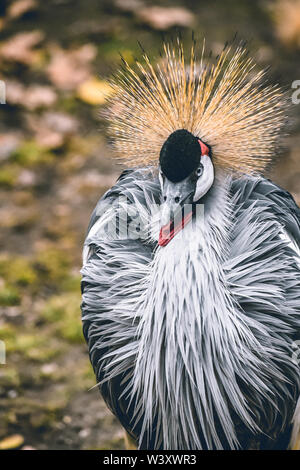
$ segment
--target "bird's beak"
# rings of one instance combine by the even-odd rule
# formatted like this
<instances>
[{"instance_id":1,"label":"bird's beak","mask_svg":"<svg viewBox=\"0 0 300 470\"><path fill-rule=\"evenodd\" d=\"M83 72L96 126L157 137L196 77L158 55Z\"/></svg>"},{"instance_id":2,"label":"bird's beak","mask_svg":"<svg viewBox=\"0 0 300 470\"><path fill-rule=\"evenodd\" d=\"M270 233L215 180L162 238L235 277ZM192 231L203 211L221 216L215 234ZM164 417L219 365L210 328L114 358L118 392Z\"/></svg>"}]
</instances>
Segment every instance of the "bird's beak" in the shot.
<instances>
[{"instance_id":1,"label":"bird's beak","mask_svg":"<svg viewBox=\"0 0 300 470\"><path fill-rule=\"evenodd\" d=\"M159 245L164 246L177 234L191 218L192 214L192 204L195 191L195 184L188 177L182 181L177 183L174 183L166 179L164 181L162 191L162 201L160 217L160 226Z\"/></svg>"}]
</instances>

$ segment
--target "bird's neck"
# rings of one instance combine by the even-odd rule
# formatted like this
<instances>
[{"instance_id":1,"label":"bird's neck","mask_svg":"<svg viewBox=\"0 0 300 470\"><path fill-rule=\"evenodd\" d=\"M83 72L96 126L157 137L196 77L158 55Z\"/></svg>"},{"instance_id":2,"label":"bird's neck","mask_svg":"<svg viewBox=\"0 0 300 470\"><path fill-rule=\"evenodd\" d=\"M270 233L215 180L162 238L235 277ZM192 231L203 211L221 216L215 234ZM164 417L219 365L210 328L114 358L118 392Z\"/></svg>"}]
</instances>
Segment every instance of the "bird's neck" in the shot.
<instances>
[{"instance_id":1,"label":"bird's neck","mask_svg":"<svg viewBox=\"0 0 300 470\"><path fill-rule=\"evenodd\" d=\"M143 409L145 428L150 427L154 415L158 416L159 435L163 440L165 448L179 448L180 444L192 449L201 448L199 432L192 428L195 422L199 423L208 446L221 447L215 426L214 409L221 407L228 431L228 439L233 447L236 443L235 436L228 408L222 401L222 379L216 377L215 372L218 362L230 362L230 355L239 341L239 336L244 327L236 318L232 301L228 293L224 274L222 270L222 262L226 254L230 226L232 218L229 196L230 181L224 178L214 185L200 207L195 222L187 225L168 245L157 250L150 271L144 300L141 305L140 342L134 377L134 389L140 397L140 405ZM212 423L209 430L201 425L204 409L206 414L205 421Z\"/></svg>"}]
</instances>

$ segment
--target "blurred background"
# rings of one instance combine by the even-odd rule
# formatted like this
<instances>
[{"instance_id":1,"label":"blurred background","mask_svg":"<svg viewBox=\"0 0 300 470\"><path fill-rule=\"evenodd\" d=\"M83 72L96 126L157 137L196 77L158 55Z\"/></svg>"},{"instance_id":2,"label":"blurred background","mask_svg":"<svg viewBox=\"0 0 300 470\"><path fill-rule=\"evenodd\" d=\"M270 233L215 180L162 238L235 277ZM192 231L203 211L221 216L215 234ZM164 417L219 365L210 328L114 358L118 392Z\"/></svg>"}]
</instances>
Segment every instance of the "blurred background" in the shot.
<instances>
[{"instance_id":1,"label":"blurred background","mask_svg":"<svg viewBox=\"0 0 300 470\"><path fill-rule=\"evenodd\" d=\"M0 365L0 448L43 449L124 449L121 429L102 401L97 389L89 390L95 383L81 331L80 310L80 282L81 250L90 214L98 199L115 180L121 170L111 159L99 115L110 89L106 80L120 62L119 51L130 63L139 53L138 39L152 56L156 56L163 36L170 36L180 29L188 47L194 29L198 38L206 37L207 49L218 55L226 40L231 39L237 30L240 37L251 41L251 50L260 67L272 66L271 77L285 86L292 98L292 82L300 79L300 0L200 0L196 1L104 0L0 0L0 79L6 83L6 103L0 106L0 338L6 345L6 365ZM272 171L272 178L290 191L300 204L300 105L291 105L290 130L286 151Z\"/></svg>"}]
</instances>

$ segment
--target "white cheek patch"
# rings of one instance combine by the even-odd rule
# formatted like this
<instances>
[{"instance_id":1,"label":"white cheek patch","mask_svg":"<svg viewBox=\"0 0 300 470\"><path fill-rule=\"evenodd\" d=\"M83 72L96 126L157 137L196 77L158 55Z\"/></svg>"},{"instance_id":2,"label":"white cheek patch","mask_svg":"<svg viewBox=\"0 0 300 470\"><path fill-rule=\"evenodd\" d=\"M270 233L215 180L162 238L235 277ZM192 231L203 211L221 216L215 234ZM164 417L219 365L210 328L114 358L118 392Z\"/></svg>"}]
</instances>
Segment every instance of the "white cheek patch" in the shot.
<instances>
[{"instance_id":1,"label":"white cheek patch","mask_svg":"<svg viewBox=\"0 0 300 470\"><path fill-rule=\"evenodd\" d=\"M197 182L196 189L193 200L193 202L195 202L205 195L212 185L214 180L214 168L210 157L206 155L205 155L201 157L201 162L203 165L203 172L202 176L200 176Z\"/></svg>"}]
</instances>

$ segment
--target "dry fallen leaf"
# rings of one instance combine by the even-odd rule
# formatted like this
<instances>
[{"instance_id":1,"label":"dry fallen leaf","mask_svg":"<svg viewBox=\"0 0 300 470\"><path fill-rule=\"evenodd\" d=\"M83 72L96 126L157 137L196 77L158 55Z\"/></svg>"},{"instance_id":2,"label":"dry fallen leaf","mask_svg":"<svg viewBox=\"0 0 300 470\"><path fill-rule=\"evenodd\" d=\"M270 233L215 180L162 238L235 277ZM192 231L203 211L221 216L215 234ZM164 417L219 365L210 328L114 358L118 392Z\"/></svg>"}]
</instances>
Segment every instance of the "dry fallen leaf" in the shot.
<instances>
[{"instance_id":1,"label":"dry fallen leaf","mask_svg":"<svg viewBox=\"0 0 300 470\"><path fill-rule=\"evenodd\" d=\"M50 107L56 102L57 96L55 92L51 87L47 86L36 85L32 85L26 90L26 94L24 102L24 106L31 110L41 107Z\"/></svg>"},{"instance_id":2,"label":"dry fallen leaf","mask_svg":"<svg viewBox=\"0 0 300 470\"><path fill-rule=\"evenodd\" d=\"M136 16L142 21L146 23L155 29L165 30L173 26L178 26L191 27L195 20L195 15L189 10L183 7L165 7L153 6L139 9L136 12Z\"/></svg>"},{"instance_id":3,"label":"dry fallen leaf","mask_svg":"<svg viewBox=\"0 0 300 470\"><path fill-rule=\"evenodd\" d=\"M105 103L108 97L112 94L113 90L109 83L103 80L100 80L95 77L93 77L88 80L84 82L78 87L77 92L77 96L82 100L92 105L101 105Z\"/></svg>"},{"instance_id":4,"label":"dry fallen leaf","mask_svg":"<svg viewBox=\"0 0 300 470\"><path fill-rule=\"evenodd\" d=\"M97 53L97 50L95 46L91 44L87 44L76 50L64 50L56 46L52 48L52 56L49 64L47 68L47 73L49 78L59 89L66 90L72 90L77 88L79 84L83 82L89 78L91 73L90 63L95 57Z\"/></svg>"},{"instance_id":5,"label":"dry fallen leaf","mask_svg":"<svg viewBox=\"0 0 300 470\"><path fill-rule=\"evenodd\" d=\"M64 136L61 134L57 132L52 131L46 128L41 127L37 132L36 131L35 137L37 144L43 147L50 149L54 149L58 148L62 146L64 142Z\"/></svg>"},{"instance_id":6,"label":"dry fallen leaf","mask_svg":"<svg viewBox=\"0 0 300 470\"><path fill-rule=\"evenodd\" d=\"M37 4L35 0L17 0L11 4L8 9L7 13L7 17L13 19L21 17L24 14L30 10L36 8Z\"/></svg>"},{"instance_id":7,"label":"dry fallen leaf","mask_svg":"<svg viewBox=\"0 0 300 470\"><path fill-rule=\"evenodd\" d=\"M7 80L6 83L6 100L7 104L12 105L18 105L23 104L24 98L25 89L24 85L19 82L12 80Z\"/></svg>"},{"instance_id":8,"label":"dry fallen leaf","mask_svg":"<svg viewBox=\"0 0 300 470\"><path fill-rule=\"evenodd\" d=\"M34 63L36 56L36 51L32 49L43 40L44 36L43 32L36 30L37 31L24 32L17 34L6 41L1 45L0 50L0 56L4 59L8 61L17 62L23 63L27 65Z\"/></svg>"},{"instance_id":9,"label":"dry fallen leaf","mask_svg":"<svg viewBox=\"0 0 300 470\"><path fill-rule=\"evenodd\" d=\"M300 0L278 0L272 7L274 15L275 23L278 36L282 42L288 45L293 45L300 48Z\"/></svg>"},{"instance_id":10,"label":"dry fallen leaf","mask_svg":"<svg viewBox=\"0 0 300 470\"><path fill-rule=\"evenodd\" d=\"M77 119L73 117L66 113L60 112L51 112L49 111L44 114L41 119L40 122L44 123L47 126L52 130L64 134L74 134L78 131L79 123Z\"/></svg>"},{"instance_id":11,"label":"dry fallen leaf","mask_svg":"<svg viewBox=\"0 0 300 470\"><path fill-rule=\"evenodd\" d=\"M15 434L5 438L4 439L0 441L0 450L4 450L15 449L21 447L24 442L24 440L23 436L19 434Z\"/></svg>"},{"instance_id":12,"label":"dry fallen leaf","mask_svg":"<svg viewBox=\"0 0 300 470\"><path fill-rule=\"evenodd\" d=\"M58 148L63 145L67 136L75 134L78 131L79 125L78 121L73 117L61 112L46 112L41 116L27 115L27 124L29 128L34 134L34 138L38 145L48 148Z\"/></svg>"},{"instance_id":13,"label":"dry fallen leaf","mask_svg":"<svg viewBox=\"0 0 300 470\"><path fill-rule=\"evenodd\" d=\"M41 107L50 107L55 103L57 99L57 95L53 89L49 86L36 85L32 85L27 88L20 82L12 81L8 81L6 88L6 100L8 104L13 105L20 105L25 107L30 110L34 110Z\"/></svg>"},{"instance_id":14,"label":"dry fallen leaf","mask_svg":"<svg viewBox=\"0 0 300 470\"><path fill-rule=\"evenodd\" d=\"M34 186L36 184L37 178L36 173L30 170L26 169L22 170L18 177L17 182L17 184L25 188Z\"/></svg>"},{"instance_id":15,"label":"dry fallen leaf","mask_svg":"<svg viewBox=\"0 0 300 470\"><path fill-rule=\"evenodd\" d=\"M0 134L0 162L5 160L9 158L12 153L16 150L20 143L21 139L21 135L17 134L19 133L15 133L9 132L11 133Z\"/></svg>"}]
</instances>

